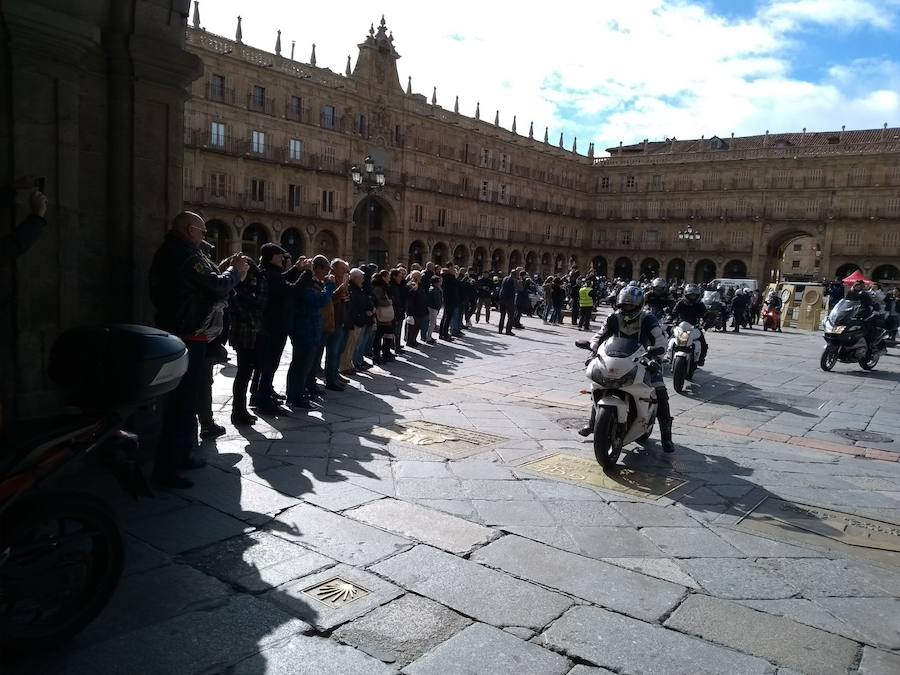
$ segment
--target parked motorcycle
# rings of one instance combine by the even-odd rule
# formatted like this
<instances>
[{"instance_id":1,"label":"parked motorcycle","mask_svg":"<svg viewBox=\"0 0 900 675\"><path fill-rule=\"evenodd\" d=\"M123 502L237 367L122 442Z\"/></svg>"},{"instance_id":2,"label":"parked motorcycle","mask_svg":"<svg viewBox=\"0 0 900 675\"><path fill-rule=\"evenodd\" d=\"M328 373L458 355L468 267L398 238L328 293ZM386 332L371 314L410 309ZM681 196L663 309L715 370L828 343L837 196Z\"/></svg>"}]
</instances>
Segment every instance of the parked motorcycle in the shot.
<instances>
[{"instance_id":1,"label":"parked motorcycle","mask_svg":"<svg viewBox=\"0 0 900 675\"><path fill-rule=\"evenodd\" d=\"M665 351L665 347L655 347L648 350L636 339L624 337L614 337L605 341L599 348L597 354L586 361L586 375L591 381L593 414L593 443L596 460L605 468L614 467L624 446L632 442L644 443L649 439L656 419L657 407L656 391L646 376L648 370L660 367L652 359ZM575 343L578 348L590 349L589 341L580 340Z\"/></svg>"},{"instance_id":2,"label":"parked motorcycle","mask_svg":"<svg viewBox=\"0 0 900 675\"><path fill-rule=\"evenodd\" d=\"M877 324L877 318L869 322L859 319L860 302L842 299L833 308L825 320L823 325L826 344L820 359L820 367L825 371L831 371L837 361L844 363L857 362L864 370L871 370L875 368L881 356L886 353L885 339L886 333L883 327ZM871 334L867 338L866 333L871 326Z\"/></svg>"},{"instance_id":3,"label":"parked motorcycle","mask_svg":"<svg viewBox=\"0 0 900 675\"><path fill-rule=\"evenodd\" d=\"M671 364L672 370L673 386L678 393L682 393L685 381L693 378L701 352L700 329L685 321L683 321L673 327L672 334L667 350L668 359Z\"/></svg>"},{"instance_id":4,"label":"parked motorcycle","mask_svg":"<svg viewBox=\"0 0 900 675\"><path fill-rule=\"evenodd\" d=\"M80 631L102 611L114 592L123 568L123 539L115 519L105 503L90 493L90 485L72 492L73 476L88 461L100 460L132 496L152 495L135 458L138 446L137 437L120 430L136 410L154 398L176 388L187 368L187 352L182 341L168 333L134 324L76 328L60 335L50 353L48 375L62 390L66 402L82 412L20 423L0 432L0 654L6 656L51 648Z\"/></svg>"},{"instance_id":5,"label":"parked motorcycle","mask_svg":"<svg viewBox=\"0 0 900 675\"><path fill-rule=\"evenodd\" d=\"M766 305L762 315L762 323L764 331L772 330L773 331L781 332L781 310L778 308Z\"/></svg>"}]
</instances>

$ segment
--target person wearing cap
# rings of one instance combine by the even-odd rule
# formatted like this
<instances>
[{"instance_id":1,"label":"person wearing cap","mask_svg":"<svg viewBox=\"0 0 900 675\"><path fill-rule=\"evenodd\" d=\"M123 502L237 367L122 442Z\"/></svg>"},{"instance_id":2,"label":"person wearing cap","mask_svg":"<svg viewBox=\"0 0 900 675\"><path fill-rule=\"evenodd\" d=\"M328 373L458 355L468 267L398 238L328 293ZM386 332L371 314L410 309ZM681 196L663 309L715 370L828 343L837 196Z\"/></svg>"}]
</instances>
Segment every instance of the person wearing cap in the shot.
<instances>
[{"instance_id":1,"label":"person wearing cap","mask_svg":"<svg viewBox=\"0 0 900 675\"><path fill-rule=\"evenodd\" d=\"M237 371L233 380L233 392L231 421L234 426L251 425L258 419L247 410L247 390L256 366L256 344L267 299L267 285L265 277L256 263L251 261L247 275L236 288L229 302L231 317L231 326L228 340L235 350L237 358Z\"/></svg>"}]
</instances>

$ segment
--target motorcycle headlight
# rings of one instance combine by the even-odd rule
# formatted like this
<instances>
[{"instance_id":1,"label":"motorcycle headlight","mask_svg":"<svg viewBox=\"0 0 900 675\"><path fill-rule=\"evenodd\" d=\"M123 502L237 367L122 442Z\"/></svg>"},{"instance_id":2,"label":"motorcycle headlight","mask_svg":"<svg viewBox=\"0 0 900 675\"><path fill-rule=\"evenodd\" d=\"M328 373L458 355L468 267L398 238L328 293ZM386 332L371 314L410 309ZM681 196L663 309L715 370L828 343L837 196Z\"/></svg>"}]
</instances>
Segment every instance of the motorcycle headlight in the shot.
<instances>
[{"instance_id":1,"label":"motorcycle headlight","mask_svg":"<svg viewBox=\"0 0 900 675\"><path fill-rule=\"evenodd\" d=\"M838 326L833 328L832 332L836 334L839 334L844 332L844 330L848 327L844 326Z\"/></svg>"},{"instance_id":2,"label":"motorcycle headlight","mask_svg":"<svg viewBox=\"0 0 900 675\"><path fill-rule=\"evenodd\" d=\"M621 377L615 378L606 377L599 375L593 379L601 386L609 388L618 388L628 386L632 384L636 375L637 367L636 367Z\"/></svg>"},{"instance_id":3,"label":"motorcycle headlight","mask_svg":"<svg viewBox=\"0 0 900 675\"><path fill-rule=\"evenodd\" d=\"M677 343L681 346L687 345L690 339L690 333L685 332L678 335L677 339Z\"/></svg>"}]
</instances>

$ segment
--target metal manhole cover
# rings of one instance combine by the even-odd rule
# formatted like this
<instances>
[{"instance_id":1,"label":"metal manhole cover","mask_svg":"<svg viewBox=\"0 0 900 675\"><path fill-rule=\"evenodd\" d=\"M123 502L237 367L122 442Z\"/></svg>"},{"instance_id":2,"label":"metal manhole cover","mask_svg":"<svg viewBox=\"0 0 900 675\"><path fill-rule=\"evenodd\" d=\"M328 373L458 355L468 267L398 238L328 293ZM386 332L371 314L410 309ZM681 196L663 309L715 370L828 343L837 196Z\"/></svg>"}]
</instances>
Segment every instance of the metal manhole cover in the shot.
<instances>
[{"instance_id":1,"label":"metal manhole cover","mask_svg":"<svg viewBox=\"0 0 900 675\"><path fill-rule=\"evenodd\" d=\"M742 517L734 528L793 543L801 546L812 545L840 553L844 553L882 562L900 563L900 525L813 505L788 501L768 496Z\"/></svg>"},{"instance_id":2,"label":"metal manhole cover","mask_svg":"<svg viewBox=\"0 0 900 675\"><path fill-rule=\"evenodd\" d=\"M849 429L833 429L832 433L850 440L863 442L882 443L891 443L894 439L883 434L875 432Z\"/></svg>"},{"instance_id":3,"label":"metal manhole cover","mask_svg":"<svg viewBox=\"0 0 900 675\"><path fill-rule=\"evenodd\" d=\"M420 420L399 423L388 426L376 426L362 434L363 435L416 446L430 453L452 459L461 458L471 454L481 447L498 443L508 439L468 429L464 429L427 421Z\"/></svg>"},{"instance_id":4,"label":"metal manhole cover","mask_svg":"<svg viewBox=\"0 0 900 675\"><path fill-rule=\"evenodd\" d=\"M369 594L369 591L339 577L331 579L303 590L303 593L328 606L334 608L342 607Z\"/></svg>"},{"instance_id":5,"label":"metal manhole cover","mask_svg":"<svg viewBox=\"0 0 900 675\"><path fill-rule=\"evenodd\" d=\"M587 416L580 417L565 417L556 419L556 423L565 428L569 429L578 430L586 424L587 420Z\"/></svg>"},{"instance_id":6,"label":"metal manhole cover","mask_svg":"<svg viewBox=\"0 0 900 675\"><path fill-rule=\"evenodd\" d=\"M684 486L688 481L677 475L661 475L620 467L614 471L607 472L594 460L567 454L557 454L524 464L522 468L551 477L570 481L581 484L640 497L654 499L664 496Z\"/></svg>"}]
</instances>

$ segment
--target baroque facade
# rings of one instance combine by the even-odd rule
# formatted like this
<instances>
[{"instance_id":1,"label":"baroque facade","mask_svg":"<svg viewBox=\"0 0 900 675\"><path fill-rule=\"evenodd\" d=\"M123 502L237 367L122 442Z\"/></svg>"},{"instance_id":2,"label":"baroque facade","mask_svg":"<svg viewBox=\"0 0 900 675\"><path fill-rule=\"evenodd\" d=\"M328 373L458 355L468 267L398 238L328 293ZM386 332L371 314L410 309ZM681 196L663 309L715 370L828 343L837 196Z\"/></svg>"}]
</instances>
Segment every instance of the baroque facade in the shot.
<instances>
[{"instance_id":1,"label":"baroque facade","mask_svg":"<svg viewBox=\"0 0 900 675\"><path fill-rule=\"evenodd\" d=\"M609 276L663 275L671 278L705 280L718 276L750 276L766 281L787 274L827 278L857 266L880 278L897 278L900 252L900 130L848 131L647 142L609 149L610 157L595 157L591 144L586 155L551 142L547 135L500 126L498 111L491 122L459 113L458 99L450 110L400 84L397 67L398 52L383 20L360 44L356 63L341 75L316 66L315 48L307 64L282 55L279 33L273 54L242 43L240 19L234 40L203 31L195 8L193 27L186 28L186 47L204 63L205 76L195 82L185 107L185 206L203 213L219 257L241 249L253 256L264 241L278 241L294 254L349 255L360 248L353 238L371 217L367 257L382 266L397 262L452 261L479 269L503 270L521 265L540 274L566 270L573 261ZM366 196L356 191L348 174L368 156L384 169L387 184L367 208ZM792 255L798 240L808 253L796 267ZM701 238L687 243L678 235L689 227Z\"/></svg>"}]
</instances>

